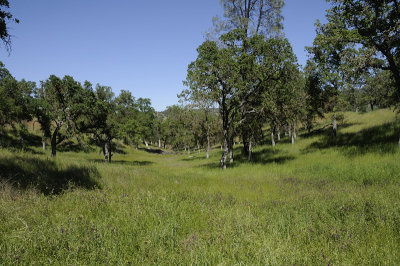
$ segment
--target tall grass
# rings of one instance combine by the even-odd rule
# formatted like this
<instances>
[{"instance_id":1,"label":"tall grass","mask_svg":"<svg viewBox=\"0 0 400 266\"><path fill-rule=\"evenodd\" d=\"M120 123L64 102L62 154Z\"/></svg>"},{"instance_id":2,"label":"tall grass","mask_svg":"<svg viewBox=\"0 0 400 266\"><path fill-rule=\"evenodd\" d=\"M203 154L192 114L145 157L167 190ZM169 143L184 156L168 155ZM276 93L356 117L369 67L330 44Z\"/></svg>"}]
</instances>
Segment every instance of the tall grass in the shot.
<instances>
[{"instance_id":1,"label":"tall grass","mask_svg":"<svg viewBox=\"0 0 400 266\"><path fill-rule=\"evenodd\" d=\"M302 133L294 146L284 139L273 149L267 145L256 147L253 162L249 163L240 156L240 147L236 147L235 161L225 172L217 168L220 150L215 150L208 161L203 154L181 155L158 155L126 148L126 154L115 154L113 164L101 163L101 154L94 153L61 152L54 161L45 155L33 155L29 153L12 153L2 149L0 155L0 264L220 264L224 265L239 264L386 264L395 265L400 263L400 154L394 140L399 126L394 113L388 110L379 110L365 114L345 113L344 125L340 125L337 140L331 140L329 129L326 128L311 136ZM50 189L43 189L43 184L48 184Z\"/></svg>"}]
</instances>

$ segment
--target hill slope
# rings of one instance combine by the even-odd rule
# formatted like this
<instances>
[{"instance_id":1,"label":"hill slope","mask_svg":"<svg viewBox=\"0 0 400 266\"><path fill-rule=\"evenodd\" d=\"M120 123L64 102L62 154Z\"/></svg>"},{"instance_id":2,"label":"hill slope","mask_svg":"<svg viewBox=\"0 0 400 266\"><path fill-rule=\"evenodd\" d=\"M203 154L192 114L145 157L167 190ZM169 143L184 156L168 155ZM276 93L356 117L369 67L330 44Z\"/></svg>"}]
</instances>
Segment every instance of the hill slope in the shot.
<instances>
[{"instance_id":1,"label":"hill slope","mask_svg":"<svg viewBox=\"0 0 400 266\"><path fill-rule=\"evenodd\" d=\"M34 263L85 264L103 263L122 264L235 264L400 264L400 154L397 141L399 123L394 112L387 110L378 110L367 114L346 113L336 139L331 138L328 128L318 130L310 136L301 133L294 146L285 138L274 149L269 146L255 147L254 162L249 163L240 156L240 146L236 147L235 162L225 171L218 169L219 150L213 151L211 158L205 159L204 154L162 155L127 149L125 154L115 154L113 164L104 164L99 153L61 152L54 161L44 154L16 153L1 149L0 160L0 264ZM322 126L329 121L321 121Z\"/></svg>"}]
</instances>

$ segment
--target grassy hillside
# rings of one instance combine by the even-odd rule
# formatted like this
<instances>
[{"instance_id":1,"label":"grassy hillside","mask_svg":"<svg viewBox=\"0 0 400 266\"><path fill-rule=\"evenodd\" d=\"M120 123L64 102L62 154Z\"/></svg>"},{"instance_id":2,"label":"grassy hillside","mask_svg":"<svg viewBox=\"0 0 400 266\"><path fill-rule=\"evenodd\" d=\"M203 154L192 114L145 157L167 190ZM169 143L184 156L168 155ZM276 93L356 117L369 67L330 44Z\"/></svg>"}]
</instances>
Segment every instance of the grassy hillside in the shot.
<instances>
[{"instance_id":1,"label":"grassy hillside","mask_svg":"<svg viewBox=\"0 0 400 266\"><path fill-rule=\"evenodd\" d=\"M114 156L112 164L104 164L100 153L59 152L55 160L41 153L39 147L29 147L26 152L0 150L0 264L105 264L240 264L359 264L400 264L400 153L397 143L400 124L392 110L378 110L367 114L346 113L344 121L340 124L337 138L333 140L327 127L318 129L310 136L301 133L294 146L284 139L274 148L267 146L257 146L254 153L254 162L250 163L240 156L240 147L236 146L235 161L226 171L218 170L219 150L214 151L210 159L206 160L204 154L162 155L128 149Z\"/></svg>"}]
</instances>

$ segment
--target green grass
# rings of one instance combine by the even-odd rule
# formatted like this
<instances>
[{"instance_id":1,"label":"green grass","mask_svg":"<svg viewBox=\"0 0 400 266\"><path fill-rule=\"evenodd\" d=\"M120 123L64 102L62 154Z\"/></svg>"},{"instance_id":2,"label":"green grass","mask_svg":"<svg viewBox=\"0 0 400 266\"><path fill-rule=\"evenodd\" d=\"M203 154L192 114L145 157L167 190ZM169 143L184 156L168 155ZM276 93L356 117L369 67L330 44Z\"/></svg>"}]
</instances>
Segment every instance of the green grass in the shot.
<instances>
[{"instance_id":1,"label":"green grass","mask_svg":"<svg viewBox=\"0 0 400 266\"><path fill-rule=\"evenodd\" d=\"M0 265L29 264L213 264L229 265L236 264L330 264L343 265L400 264L400 153L397 142L399 124L394 113L388 110L378 110L367 114L345 113L344 125L339 125L338 139L332 140L328 129L322 129L310 136L301 133L294 146L284 139L273 149L267 145L255 147L254 162L250 163L240 156L240 147L236 147L235 161L225 172L217 168L220 150L214 150L209 160L205 159L204 154L180 155L159 155L127 148L126 153L113 156L114 163L106 164L101 161L102 157L100 153L59 152L55 161L33 146L32 151L19 153L1 150L0 159Z\"/></svg>"}]
</instances>

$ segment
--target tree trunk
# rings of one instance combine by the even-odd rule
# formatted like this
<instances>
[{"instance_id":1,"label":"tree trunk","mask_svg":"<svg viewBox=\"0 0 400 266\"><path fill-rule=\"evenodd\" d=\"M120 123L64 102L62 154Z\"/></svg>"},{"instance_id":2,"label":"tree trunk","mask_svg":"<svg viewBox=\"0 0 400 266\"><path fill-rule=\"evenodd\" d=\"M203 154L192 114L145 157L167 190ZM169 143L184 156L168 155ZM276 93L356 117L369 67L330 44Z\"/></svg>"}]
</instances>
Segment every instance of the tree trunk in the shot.
<instances>
[{"instance_id":1,"label":"tree trunk","mask_svg":"<svg viewBox=\"0 0 400 266\"><path fill-rule=\"evenodd\" d=\"M248 161L251 161L252 149L252 138L250 137L248 148Z\"/></svg>"},{"instance_id":2,"label":"tree trunk","mask_svg":"<svg viewBox=\"0 0 400 266\"><path fill-rule=\"evenodd\" d=\"M22 149L24 149L24 140L22 136L20 138L20 144Z\"/></svg>"},{"instance_id":3,"label":"tree trunk","mask_svg":"<svg viewBox=\"0 0 400 266\"><path fill-rule=\"evenodd\" d=\"M336 137L337 133L337 125L336 114L334 114L333 127L333 136Z\"/></svg>"},{"instance_id":4,"label":"tree trunk","mask_svg":"<svg viewBox=\"0 0 400 266\"><path fill-rule=\"evenodd\" d=\"M44 152L46 149L46 144L45 140L42 140L42 148Z\"/></svg>"},{"instance_id":5,"label":"tree trunk","mask_svg":"<svg viewBox=\"0 0 400 266\"><path fill-rule=\"evenodd\" d=\"M293 122L293 133L295 140L297 137L296 129L297 127L297 123L295 122Z\"/></svg>"},{"instance_id":6,"label":"tree trunk","mask_svg":"<svg viewBox=\"0 0 400 266\"><path fill-rule=\"evenodd\" d=\"M207 160L209 158L210 146L210 137L209 133L210 131L210 127L208 124L207 131L207 145L206 156Z\"/></svg>"},{"instance_id":7,"label":"tree trunk","mask_svg":"<svg viewBox=\"0 0 400 266\"><path fill-rule=\"evenodd\" d=\"M380 46L375 45L375 47L384 54L389 64L389 70L391 71L394 78L397 90L400 89L400 69L395 58L391 52L385 51L385 50L381 48L387 46L385 45Z\"/></svg>"},{"instance_id":8,"label":"tree trunk","mask_svg":"<svg viewBox=\"0 0 400 266\"><path fill-rule=\"evenodd\" d=\"M374 103L371 102L370 105L371 111L375 110L374 109Z\"/></svg>"},{"instance_id":9,"label":"tree trunk","mask_svg":"<svg viewBox=\"0 0 400 266\"><path fill-rule=\"evenodd\" d=\"M103 145L103 153L106 164L108 161L108 150L107 143L106 141Z\"/></svg>"},{"instance_id":10,"label":"tree trunk","mask_svg":"<svg viewBox=\"0 0 400 266\"><path fill-rule=\"evenodd\" d=\"M161 140L159 138L158 143L158 148L161 148Z\"/></svg>"},{"instance_id":11,"label":"tree trunk","mask_svg":"<svg viewBox=\"0 0 400 266\"><path fill-rule=\"evenodd\" d=\"M243 143L243 147L242 154L246 156L248 156L249 144L247 137L247 134L244 134L243 132L242 137Z\"/></svg>"},{"instance_id":12,"label":"tree trunk","mask_svg":"<svg viewBox=\"0 0 400 266\"><path fill-rule=\"evenodd\" d=\"M112 155L112 148L111 141L109 141L107 142L108 154L108 162L111 163Z\"/></svg>"},{"instance_id":13,"label":"tree trunk","mask_svg":"<svg viewBox=\"0 0 400 266\"><path fill-rule=\"evenodd\" d=\"M224 147L222 155L220 162L220 166L222 169L226 169L226 162L228 154L228 134L227 129L224 129L224 136L223 145Z\"/></svg>"},{"instance_id":14,"label":"tree trunk","mask_svg":"<svg viewBox=\"0 0 400 266\"><path fill-rule=\"evenodd\" d=\"M399 133L399 139L398 144L400 148L400 131Z\"/></svg>"},{"instance_id":15,"label":"tree trunk","mask_svg":"<svg viewBox=\"0 0 400 266\"><path fill-rule=\"evenodd\" d=\"M271 141L272 147L275 147L276 143L275 144L274 133L275 132L271 131Z\"/></svg>"},{"instance_id":16,"label":"tree trunk","mask_svg":"<svg viewBox=\"0 0 400 266\"><path fill-rule=\"evenodd\" d=\"M223 94L223 98L221 103L220 106L222 122L223 132L223 143L224 149L221 158L220 162L220 166L222 169L226 169L226 163L229 150L228 146L230 141L229 136L229 131L230 127L229 116L228 108L227 107L225 94ZM222 89L225 90L225 88Z\"/></svg>"},{"instance_id":17,"label":"tree trunk","mask_svg":"<svg viewBox=\"0 0 400 266\"><path fill-rule=\"evenodd\" d=\"M56 146L57 142L56 140L59 129L60 128L56 127L53 133L51 140L51 157L56 157Z\"/></svg>"},{"instance_id":18,"label":"tree trunk","mask_svg":"<svg viewBox=\"0 0 400 266\"><path fill-rule=\"evenodd\" d=\"M229 147L229 151L230 163L232 164L234 160L233 153L233 136L229 141L229 145L228 149Z\"/></svg>"},{"instance_id":19,"label":"tree trunk","mask_svg":"<svg viewBox=\"0 0 400 266\"><path fill-rule=\"evenodd\" d=\"M277 133L277 140L280 141L281 140L280 133L280 128L278 128Z\"/></svg>"},{"instance_id":20,"label":"tree trunk","mask_svg":"<svg viewBox=\"0 0 400 266\"><path fill-rule=\"evenodd\" d=\"M146 140L144 140L144 142L147 149L149 145L148 144Z\"/></svg>"},{"instance_id":21,"label":"tree trunk","mask_svg":"<svg viewBox=\"0 0 400 266\"><path fill-rule=\"evenodd\" d=\"M290 137L291 135L291 142L293 146L295 143L295 137L294 124L290 125L289 124L289 128L291 132Z\"/></svg>"}]
</instances>

